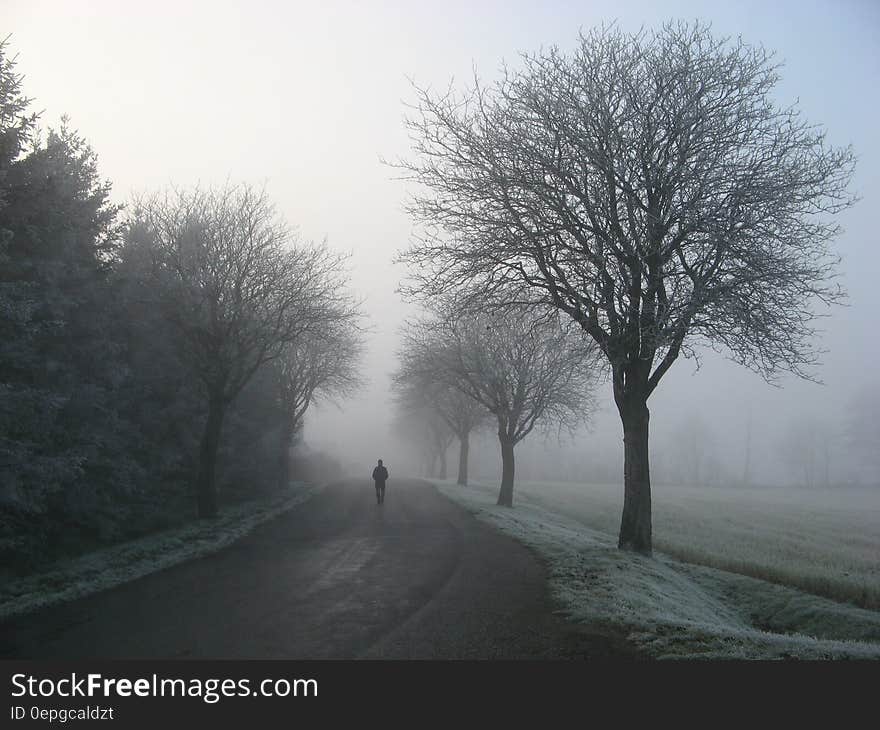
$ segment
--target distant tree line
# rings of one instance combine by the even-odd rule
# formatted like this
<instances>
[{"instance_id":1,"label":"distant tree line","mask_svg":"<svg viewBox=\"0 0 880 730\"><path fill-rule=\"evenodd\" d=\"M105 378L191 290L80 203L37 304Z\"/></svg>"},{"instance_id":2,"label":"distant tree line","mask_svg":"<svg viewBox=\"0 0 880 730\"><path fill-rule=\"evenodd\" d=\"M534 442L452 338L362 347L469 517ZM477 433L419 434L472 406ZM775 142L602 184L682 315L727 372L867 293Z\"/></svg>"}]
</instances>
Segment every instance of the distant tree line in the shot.
<instances>
[{"instance_id":1,"label":"distant tree line","mask_svg":"<svg viewBox=\"0 0 880 730\"><path fill-rule=\"evenodd\" d=\"M25 571L44 560L104 542L153 530L183 519L215 514L220 495L237 500L286 484L291 477L291 452L307 409L316 399L344 394L357 385L361 338L359 305L348 291L343 259L324 244L303 243L274 209L265 191L242 185L172 191L139 199L124 209L110 200L111 184L100 177L95 152L64 120L59 128L41 131L4 40L0 45L0 561L7 570Z\"/></svg>"}]
</instances>

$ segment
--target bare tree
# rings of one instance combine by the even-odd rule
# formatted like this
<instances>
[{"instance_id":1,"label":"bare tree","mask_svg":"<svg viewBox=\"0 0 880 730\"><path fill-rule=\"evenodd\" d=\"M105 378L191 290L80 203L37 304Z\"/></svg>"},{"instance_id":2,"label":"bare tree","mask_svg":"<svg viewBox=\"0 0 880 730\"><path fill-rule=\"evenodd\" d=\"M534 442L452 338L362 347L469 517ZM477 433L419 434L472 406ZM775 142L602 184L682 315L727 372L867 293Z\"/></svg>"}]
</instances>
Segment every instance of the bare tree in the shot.
<instances>
[{"instance_id":1,"label":"bare tree","mask_svg":"<svg viewBox=\"0 0 880 730\"><path fill-rule=\"evenodd\" d=\"M420 382L396 382L394 396L396 410L393 426L398 435L407 440L415 443L420 450L423 473L430 477L447 478L447 465L446 454L455 437L455 434L436 406L433 394L425 390Z\"/></svg>"},{"instance_id":2,"label":"bare tree","mask_svg":"<svg viewBox=\"0 0 880 730\"><path fill-rule=\"evenodd\" d=\"M561 326L556 316L537 317L525 310L512 310L493 314L463 314L456 316L435 317L411 324L404 333L403 346L424 368L423 375L457 390L480 404L493 415L496 421L502 459L502 476L498 505L512 506L515 469L514 447L540 423L573 429L590 416L590 391L593 375L586 363L591 358L591 350L579 332L574 335Z\"/></svg>"},{"instance_id":3,"label":"bare tree","mask_svg":"<svg viewBox=\"0 0 880 730\"><path fill-rule=\"evenodd\" d=\"M473 432L486 424L490 415L482 404L467 394L436 380L431 377L431 362L436 354L423 350L412 351L405 348L398 353L400 365L393 377L395 390L410 400L416 399L430 404L430 408L444 421L449 431L459 440L459 454L457 480L458 485L466 486L468 482L468 468L470 445L470 437ZM423 361L426 356L429 360Z\"/></svg>"},{"instance_id":4,"label":"bare tree","mask_svg":"<svg viewBox=\"0 0 880 730\"><path fill-rule=\"evenodd\" d=\"M358 303L343 296L327 303L322 326L286 345L279 356L271 365L281 407L285 416L279 436L279 484L284 487L290 480L290 449L301 427L308 407L321 398L329 399L350 394L363 383L358 368L363 349L362 333L358 323L360 316Z\"/></svg>"},{"instance_id":5,"label":"bare tree","mask_svg":"<svg viewBox=\"0 0 880 730\"><path fill-rule=\"evenodd\" d=\"M438 405L438 410L459 442L459 456L457 474L457 485L467 486L468 480L470 445L470 438L472 434L480 429L488 423L489 415L484 406L470 396L455 389L448 389L443 399Z\"/></svg>"},{"instance_id":6,"label":"bare tree","mask_svg":"<svg viewBox=\"0 0 880 730\"><path fill-rule=\"evenodd\" d=\"M614 396L624 430L624 502L619 547L651 553L651 504L648 453L648 399L676 359L707 343L770 379L781 368L806 376L817 355L812 345L815 302L835 302L842 294L834 284L836 261L828 248L839 229L829 218L855 202L847 190L855 163L852 150L829 147L822 130L807 123L795 107L780 107L771 99L779 67L766 50L713 36L705 25L677 23L631 36L612 26L588 32L570 55L555 48L524 56L518 69L504 69L501 79L488 87L478 82L462 94L417 89L418 101L408 120L416 158L397 163L418 188L408 207L425 231L401 258L412 266L411 293L428 299L465 285L499 305L525 302L549 305L573 318L599 345L612 371ZM522 299L506 293L511 283L528 294Z\"/></svg>"},{"instance_id":7,"label":"bare tree","mask_svg":"<svg viewBox=\"0 0 880 730\"><path fill-rule=\"evenodd\" d=\"M208 410L200 451L197 491L199 517L216 515L215 463L226 409L260 367L281 355L287 345L324 331L328 315L345 296L340 276L342 259L323 246L303 245L276 212L265 191L245 186L228 185L217 189L176 190L136 201L128 228L126 255L143 257L150 263L146 270L155 305L175 331L182 358L204 387Z\"/></svg>"}]
</instances>

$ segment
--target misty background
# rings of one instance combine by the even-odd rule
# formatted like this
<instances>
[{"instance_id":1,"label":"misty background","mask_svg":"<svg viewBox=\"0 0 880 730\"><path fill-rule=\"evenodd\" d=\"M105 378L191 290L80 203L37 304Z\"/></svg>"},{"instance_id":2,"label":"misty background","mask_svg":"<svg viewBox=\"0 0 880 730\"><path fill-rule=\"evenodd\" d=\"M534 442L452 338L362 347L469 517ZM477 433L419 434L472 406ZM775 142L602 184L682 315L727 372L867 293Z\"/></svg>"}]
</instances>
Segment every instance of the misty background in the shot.
<instances>
[{"instance_id":1,"label":"misty background","mask_svg":"<svg viewBox=\"0 0 880 730\"><path fill-rule=\"evenodd\" d=\"M624 30L655 26L670 18L710 20L715 34L737 36L776 51L785 64L776 95L782 103L798 101L806 118L828 128L831 145L852 144L859 157L853 187L863 200L839 217L845 231L834 246L842 257L840 282L849 292L848 306L825 311L822 364L814 372L821 385L782 375L774 387L711 350L672 369L649 402L652 412L652 470L655 480L713 485L877 483L875 465L850 447L853 414L878 400L876 314L880 307L874 210L878 202L877 76L880 71L880 8L870 1L757 3L611 2L534 4L510 3L312 3L71 3L6 0L0 4L25 87L44 126L55 126L63 113L98 152L101 175L113 181L113 201L123 203L140 191L236 179L266 185L279 210L307 240L327 240L331 249L351 253L351 287L363 297L372 328L363 363L366 388L337 408L323 403L308 413L304 435L307 444L335 455L354 473L368 474L376 458L383 457L393 474L416 470L417 460L391 431L390 372L395 368L399 324L413 310L395 291L405 271L392 262L412 234L402 203L408 189L381 160L408 155L409 145L401 118L413 96L409 79L443 89L454 78L465 83L476 68L482 78L491 79L503 59L515 66L518 52L555 44L566 50L575 43L578 30L615 18ZM588 430L557 443L557 434L531 436L519 448L517 470L522 479L619 481L623 435L607 381L598 395L600 409ZM496 438L490 433L472 444L472 476L490 478L499 473Z\"/></svg>"}]
</instances>

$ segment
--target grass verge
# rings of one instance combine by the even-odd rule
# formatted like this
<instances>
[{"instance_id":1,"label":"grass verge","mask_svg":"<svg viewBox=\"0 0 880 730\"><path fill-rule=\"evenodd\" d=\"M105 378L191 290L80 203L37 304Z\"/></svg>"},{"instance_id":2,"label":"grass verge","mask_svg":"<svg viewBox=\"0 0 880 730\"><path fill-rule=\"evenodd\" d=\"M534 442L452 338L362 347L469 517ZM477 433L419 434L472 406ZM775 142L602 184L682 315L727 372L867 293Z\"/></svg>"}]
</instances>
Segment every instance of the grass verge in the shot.
<instances>
[{"instance_id":1,"label":"grass verge","mask_svg":"<svg viewBox=\"0 0 880 730\"><path fill-rule=\"evenodd\" d=\"M652 559L619 551L613 535L588 527L559 510L522 499L514 509L496 507L496 488L480 484L464 488L450 483L435 482L442 494L457 502L476 516L534 549L549 565L551 590L563 613L576 622L614 625L623 629L641 652L657 658L754 659L880 659L880 612L840 603L792 588L706 566L683 563L658 551Z\"/></svg>"},{"instance_id":2,"label":"grass verge","mask_svg":"<svg viewBox=\"0 0 880 730\"><path fill-rule=\"evenodd\" d=\"M22 578L13 579L0 586L0 621L55 604L99 592L186 561L218 551L246 535L259 525L277 516L310 498L321 486L297 482L291 485L290 491L264 500L254 500L221 509L216 519L191 523L60 562L48 569Z\"/></svg>"}]
</instances>

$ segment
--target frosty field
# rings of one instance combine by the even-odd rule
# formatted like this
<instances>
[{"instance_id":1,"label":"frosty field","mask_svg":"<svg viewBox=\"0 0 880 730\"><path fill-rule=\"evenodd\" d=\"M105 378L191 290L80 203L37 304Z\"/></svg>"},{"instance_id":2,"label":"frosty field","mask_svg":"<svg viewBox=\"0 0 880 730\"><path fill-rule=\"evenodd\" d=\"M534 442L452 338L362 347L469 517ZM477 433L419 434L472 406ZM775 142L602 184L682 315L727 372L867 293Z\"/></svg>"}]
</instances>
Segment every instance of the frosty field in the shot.
<instances>
[{"instance_id":1,"label":"frosty field","mask_svg":"<svg viewBox=\"0 0 880 730\"><path fill-rule=\"evenodd\" d=\"M799 490L703 490L659 486L654 489L655 559L622 553L615 548L623 492L619 486L530 483L517 483L513 510L494 506L497 488L483 483L463 488L449 482L437 482L441 491L481 518L530 545L549 563L553 593L572 619L623 625L637 644L650 655L664 657L743 658L880 658L880 612L875 610L880 592L878 561L880 554L880 495L868 491L810 492Z\"/></svg>"},{"instance_id":2,"label":"frosty field","mask_svg":"<svg viewBox=\"0 0 880 730\"><path fill-rule=\"evenodd\" d=\"M705 565L799 588L816 594L874 609L880 608L880 489L817 490L772 488L729 489L693 488L652 484L654 549L684 561ZM619 525L623 494L621 485L520 482L516 487L520 503L532 503L559 511L589 527L615 535Z\"/></svg>"}]
</instances>

